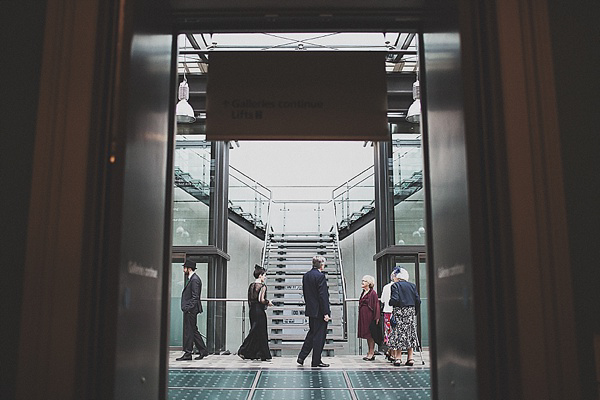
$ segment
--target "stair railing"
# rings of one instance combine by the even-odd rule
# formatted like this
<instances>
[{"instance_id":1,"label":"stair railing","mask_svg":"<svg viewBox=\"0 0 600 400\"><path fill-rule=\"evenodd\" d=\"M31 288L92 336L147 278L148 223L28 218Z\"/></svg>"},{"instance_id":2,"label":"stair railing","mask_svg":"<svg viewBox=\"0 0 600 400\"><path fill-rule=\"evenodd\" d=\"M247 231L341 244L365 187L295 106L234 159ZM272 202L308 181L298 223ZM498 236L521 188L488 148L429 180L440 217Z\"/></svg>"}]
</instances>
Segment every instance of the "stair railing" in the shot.
<instances>
[{"instance_id":1,"label":"stair railing","mask_svg":"<svg viewBox=\"0 0 600 400\"><path fill-rule=\"evenodd\" d=\"M346 287L346 280L345 278L343 264L341 251L339 243L339 231L338 220L336 215L336 211L335 202L332 197L331 203L333 210L333 229L335 237L335 249L337 253L337 259L339 263L340 277L341 281L342 293L342 310L343 314L342 319L343 319L342 323L344 336L344 339L348 340L347 309L347 304L346 300L347 296Z\"/></svg>"},{"instance_id":2,"label":"stair railing","mask_svg":"<svg viewBox=\"0 0 600 400\"><path fill-rule=\"evenodd\" d=\"M353 213L353 209L359 210L360 207L351 205L355 204L365 206L371 205L374 200L374 193L367 198L351 198L351 192L354 193L365 187L373 187L374 191L374 183L367 186L364 185L368 180L373 179L374 175L373 166L368 167L337 187L332 192L332 198L335 205L336 201L341 206L337 216L336 214L336 221L340 221L340 224L345 221L349 225L351 222L351 217ZM341 219L337 219L338 215ZM342 229L342 226L337 227Z\"/></svg>"},{"instance_id":3,"label":"stair railing","mask_svg":"<svg viewBox=\"0 0 600 400\"><path fill-rule=\"evenodd\" d=\"M267 213L265 225L265 237L264 241L262 254L261 259L261 265L266 271L267 267L267 262L266 257L267 253L267 249L270 242L270 236L269 232L271 228L270 223L271 212L273 200L270 196L267 207Z\"/></svg>"}]
</instances>

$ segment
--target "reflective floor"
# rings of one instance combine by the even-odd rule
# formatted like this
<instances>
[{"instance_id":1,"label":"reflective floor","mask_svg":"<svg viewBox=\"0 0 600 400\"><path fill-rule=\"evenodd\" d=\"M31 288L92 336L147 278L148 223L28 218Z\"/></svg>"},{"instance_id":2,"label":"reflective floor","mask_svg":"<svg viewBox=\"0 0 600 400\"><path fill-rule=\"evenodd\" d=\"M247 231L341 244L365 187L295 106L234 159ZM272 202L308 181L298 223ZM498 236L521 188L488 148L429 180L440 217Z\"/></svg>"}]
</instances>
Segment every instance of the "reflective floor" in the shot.
<instances>
[{"instance_id":1,"label":"reflective floor","mask_svg":"<svg viewBox=\"0 0 600 400\"><path fill-rule=\"evenodd\" d=\"M421 359L420 355L416 354L414 366L394 367L381 356L377 357L375 361L363 361L361 356L339 356L322 359L326 363L332 364L329 368L314 368L297 365L293 357L276 357L270 362L243 360L234 355L212 355L201 360L176 362L175 358L181 354L173 351L170 358L168 399L184 399L188 400L203 399L341 399L386 399L427 400L431 398L429 365L427 354Z\"/></svg>"}]
</instances>

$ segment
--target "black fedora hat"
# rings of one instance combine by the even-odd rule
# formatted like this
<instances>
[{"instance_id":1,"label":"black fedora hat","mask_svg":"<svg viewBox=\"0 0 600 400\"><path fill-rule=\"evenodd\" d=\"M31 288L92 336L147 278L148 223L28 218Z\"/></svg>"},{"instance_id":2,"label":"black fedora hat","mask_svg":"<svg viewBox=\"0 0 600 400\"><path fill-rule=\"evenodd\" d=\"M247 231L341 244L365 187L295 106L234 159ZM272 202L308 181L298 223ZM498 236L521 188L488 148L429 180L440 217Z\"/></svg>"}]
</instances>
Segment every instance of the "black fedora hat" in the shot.
<instances>
[{"instance_id":1,"label":"black fedora hat","mask_svg":"<svg viewBox=\"0 0 600 400\"><path fill-rule=\"evenodd\" d=\"M196 268L196 262L195 262L191 260L186 260L183 265L184 268L192 268L190 269L195 270Z\"/></svg>"}]
</instances>

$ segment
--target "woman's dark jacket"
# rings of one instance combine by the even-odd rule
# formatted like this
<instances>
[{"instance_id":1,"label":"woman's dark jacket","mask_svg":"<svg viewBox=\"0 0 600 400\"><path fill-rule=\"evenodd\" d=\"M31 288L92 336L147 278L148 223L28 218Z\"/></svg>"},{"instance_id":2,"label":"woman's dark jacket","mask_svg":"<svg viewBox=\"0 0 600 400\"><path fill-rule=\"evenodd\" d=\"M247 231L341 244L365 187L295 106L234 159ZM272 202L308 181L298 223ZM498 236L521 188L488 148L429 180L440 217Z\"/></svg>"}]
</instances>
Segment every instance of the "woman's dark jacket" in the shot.
<instances>
[{"instance_id":1,"label":"woman's dark jacket","mask_svg":"<svg viewBox=\"0 0 600 400\"><path fill-rule=\"evenodd\" d=\"M389 301L389 305L396 307L404 307L415 306L420 305L421 301L416 289L416 285L410 282L404 281L399 281L394 283L391 287L391 296Z\"/></svg>"}]
</instances>

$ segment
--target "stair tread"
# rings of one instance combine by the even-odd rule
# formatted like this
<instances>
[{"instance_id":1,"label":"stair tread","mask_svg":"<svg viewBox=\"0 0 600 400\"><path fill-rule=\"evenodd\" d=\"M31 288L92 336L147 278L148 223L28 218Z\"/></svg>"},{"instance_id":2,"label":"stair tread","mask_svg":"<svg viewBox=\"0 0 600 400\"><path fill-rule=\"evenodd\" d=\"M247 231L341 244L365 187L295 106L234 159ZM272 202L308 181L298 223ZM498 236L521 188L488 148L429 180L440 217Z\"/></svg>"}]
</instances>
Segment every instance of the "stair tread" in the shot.
<instances>
[{"instance_id":1,"label":"stair tread","mask_svg":"<svg viewBox=\"0 0 600 400\"><path fill-rule=\"evenodd\" d=\"M304 340L306 335L296 335L274 334L270 334L268 339L275 340L283 340L298 341L302 341ZM343 335L327 335L326 339L337 340L344 340L344 339Z\"/></svg>"},{"instance_id":2,"label":"stair tread","mask_svg":"<svg viewBox=\"0 0 600 400\"><path fill-rule=\"evenodd\" d=\"M285 349L301 349L303 343L283 343L269 344L269 348L272 350ZM345 347L345 343L335 342L333 343L326 343L324 346L324 350L337 349L342 349Z\"/></svg>"}]
</instances>

